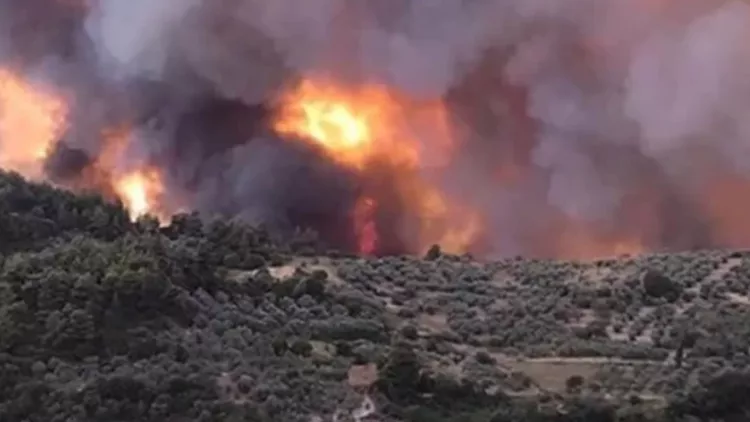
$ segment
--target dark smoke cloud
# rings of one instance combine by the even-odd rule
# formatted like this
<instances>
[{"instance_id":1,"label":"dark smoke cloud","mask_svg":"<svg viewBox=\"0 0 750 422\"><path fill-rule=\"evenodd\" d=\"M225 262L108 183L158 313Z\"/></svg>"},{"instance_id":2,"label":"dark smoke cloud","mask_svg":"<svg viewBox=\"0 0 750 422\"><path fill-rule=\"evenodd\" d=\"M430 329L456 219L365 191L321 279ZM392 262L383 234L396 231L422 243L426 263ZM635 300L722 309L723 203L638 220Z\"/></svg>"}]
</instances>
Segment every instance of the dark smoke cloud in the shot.
<instances>
[{"instance_id":1,"label":"dark smoke cloud","mask_svg":"<svg viewBox=\"0 0 750 422\"><path fill-rule=\"evenodd\" d=\"M444 97L451 110L460 147L449 166L432 175L451 195L481 210L486 219L485 254L522 253L564 255L560 242L571 220L605 237L636 236L652 250L738 245L750 241L714 227L744 224L740 219L725 221L728 197L749 189L750 126L746 118L750 109L750 52L745 45L750 33L750 6L742 1L656 0L452 0L448 1L390 0L174 0L82 1L0 0L0 61L67 88L73 105L70 132L48 166L53 176L68 177L101 151L100 129L125 116L139 125L133 157L164 166L174 201L206 213L220 212L284 228L311 224L340 245L351 245L351 234L341 234L340 221L346 221L362 181L331 164L318 152L267 132L267 119L278 91L303 74L323 75L350 83L381 83L417 98ZM422 140L429 152L431 139L426 133ZM732 190L716 188L731 182Z\"/></svg>"}]
</instances>

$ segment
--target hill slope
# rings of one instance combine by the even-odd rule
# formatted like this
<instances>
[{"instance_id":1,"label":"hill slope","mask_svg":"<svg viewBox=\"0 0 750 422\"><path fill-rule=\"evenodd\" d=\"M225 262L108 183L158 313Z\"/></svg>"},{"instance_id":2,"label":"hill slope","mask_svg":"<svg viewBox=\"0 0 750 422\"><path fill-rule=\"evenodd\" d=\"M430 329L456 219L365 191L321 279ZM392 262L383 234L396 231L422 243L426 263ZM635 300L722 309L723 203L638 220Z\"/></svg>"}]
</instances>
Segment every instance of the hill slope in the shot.
<instances>
[{"instance_id":1,"label":"hill slope","mask_svg":"<svg viewBox=\"0 0 750 422\"><path fill-rule=\"evenodd\" d=\"M747 420L750 376L746 371L750 358L750 253L712 251L657 255L584 263L515 259L489 263L432 252L422 260L411 257L367 259L318 255L309 239L300 238L281 244L261 230L221 220L204 223L195 216L180 215L165 229L147 219L130 224L122 207L27 182L16 175L2 173L0 183L0 421L324 421L368 420L391 421L630 421Z\"/></svg>"}]
</instances>

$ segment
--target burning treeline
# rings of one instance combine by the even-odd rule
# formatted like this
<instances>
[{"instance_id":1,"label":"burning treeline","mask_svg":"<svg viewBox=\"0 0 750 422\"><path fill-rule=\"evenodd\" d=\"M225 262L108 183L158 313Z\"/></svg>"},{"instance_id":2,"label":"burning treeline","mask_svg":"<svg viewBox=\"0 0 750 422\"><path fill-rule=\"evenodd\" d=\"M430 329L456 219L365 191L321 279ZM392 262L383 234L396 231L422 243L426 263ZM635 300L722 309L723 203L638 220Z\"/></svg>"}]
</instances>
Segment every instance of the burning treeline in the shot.
<instances>
[{"instance_id":1,"label":"burning treeline","mask_svg":"<svg viewBox=\"0 0 750 422\"><path fill-rule=\"evenodd\" d=\"M452 0L435 3L417 0L174 0L82 1L0 0L0 167L73 189L93 189L123 202L135 218L148 212L164 220L177 211L218 213L268 225L282 233L299 227L314 229L333 246L363 253L417 253L434 243L450 251L490 255L525 254L580 258L654 250L725 246L734 247L750 245L750 224L746 214L750 184L750 128L745 117L750 114L750 48L750 6L742 1L644 0Z\"/></svg>"}]
</instances>

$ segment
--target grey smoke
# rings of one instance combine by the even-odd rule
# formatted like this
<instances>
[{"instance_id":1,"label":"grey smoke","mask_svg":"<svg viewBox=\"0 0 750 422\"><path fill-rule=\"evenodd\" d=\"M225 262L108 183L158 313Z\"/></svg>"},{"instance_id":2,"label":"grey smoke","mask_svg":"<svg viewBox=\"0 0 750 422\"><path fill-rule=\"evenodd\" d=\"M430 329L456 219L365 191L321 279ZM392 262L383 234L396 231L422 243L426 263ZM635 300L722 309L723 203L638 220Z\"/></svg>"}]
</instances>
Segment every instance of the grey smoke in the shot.
<instances>
[{"instance_id":1,"label":"grey smoke","mask_svg":"<svg viewBox=\"0 0 750 422\"><path fill-rule=\"evenodd\" d=\"M656 209L665 223L645 240L655 249L721 245L723 240L703 235L704 217L694 196L720 169L733 177L747 177L750 149L750 49L750 5L742 1L652 0L353 0L93 0L89 9L72 10L59 2L0 0L0 62L22 62L22 67L73 89L75 107L67 143L96 154L96 129L124 113L134 114L156 128L141 132L136 148L143 159L168 160L174 191L200 211L237 214L255 222L293 218L286 210L301 202L330 201L315 212L340 217L330 204L343 207L353 189L313 154L296 152L263 130L262 113L252 107L268 102L298 75L318 75L352 83L375 83L392 87L417 98L452 97L457 127L461 127L460 149L450 166L431 173L449 192L482 210L488 221L489 253L551 253L536 241L550 230L547 222L560 213L612 233L642 230L636 222L622 220L633 191L646 187L661 191ZM234 101L247 107L247 116L205 123L205 130L185 122L185 117L217 101ZM497 162L512 162L526 169L523 180L499 187L494 181ZM428 152L432 134L427 130L418 134ZM300 171L309 179L301 193L298 185ZM700 232L695 238L675 236L675 232ZM36 22L25 30L13 21Z\"/></svg>"}]
</instances>

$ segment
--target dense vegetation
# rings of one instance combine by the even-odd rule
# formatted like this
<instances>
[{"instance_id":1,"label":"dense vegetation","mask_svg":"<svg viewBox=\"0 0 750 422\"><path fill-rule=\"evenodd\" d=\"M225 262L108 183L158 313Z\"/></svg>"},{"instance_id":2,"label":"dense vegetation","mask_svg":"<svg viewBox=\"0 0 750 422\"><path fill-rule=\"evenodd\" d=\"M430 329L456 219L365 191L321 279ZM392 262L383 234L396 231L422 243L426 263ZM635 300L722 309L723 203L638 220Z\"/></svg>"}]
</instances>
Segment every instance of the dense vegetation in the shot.
<instances>
[{"instance_id":1,"label":"dense vegetation","mask_svg":"<svg viewBox=\"0 0 750 422\"><path fill-rule=\"evenodd\" d=\"M309 235L279 241L260 229L220 219L203 221L194 215L178 215L167 228L148 218L131 224L124 209L93 196L79 196L0 173L0 422L152 421L329 421L368 420L413 422L616 421L747 421L750 416L750 298L750 253L714 251L648 256L584 263L513 259L490 263L441 254L436 247L423 259L404 257L362 259L321 253Z\"/></svg>"}]
</instances>

